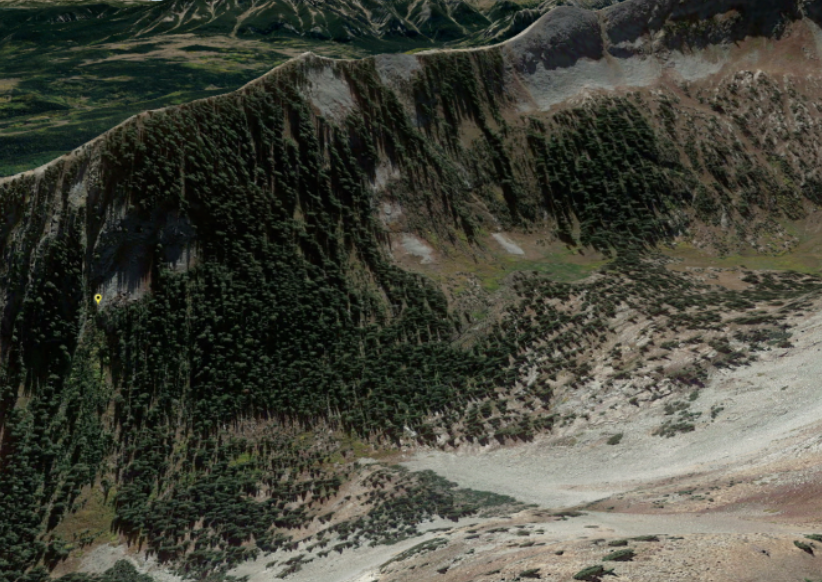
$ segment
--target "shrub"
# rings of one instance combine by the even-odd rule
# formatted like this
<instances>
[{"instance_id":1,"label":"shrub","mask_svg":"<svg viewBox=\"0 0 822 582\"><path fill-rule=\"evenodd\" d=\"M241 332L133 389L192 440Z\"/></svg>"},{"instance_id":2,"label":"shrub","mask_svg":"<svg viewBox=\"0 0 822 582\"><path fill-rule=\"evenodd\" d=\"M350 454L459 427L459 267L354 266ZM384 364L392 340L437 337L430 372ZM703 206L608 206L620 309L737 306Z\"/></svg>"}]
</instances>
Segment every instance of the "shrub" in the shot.
<instances>
[{"instance_id":1,"label":"shrub","mask_svg":"<svg viewBox=\"0 0 822 582\"><path fill-rule=\"evenodd\" d=\"M603 561L632 561L636 554L632 549L622 549L613 552L607 555L603 559Z\"/></svg>"},{"instance_id":2,"label":"shrub","mask_svg":"<svg viewBox=\"0 0 822 582\"><path fill-rule=\"evenodd\" d=\"M694 424L687 422L678 422L674 423L670 422L666 422L654 431L654 435L670 438L679 433L691 432L695 430Z\"/></svg>"},{"instance_id":3,"label":"shrub","mask_svg":"<svg viewBox=\"0 0 822 582\"><path fill-rule=\"evenodd\" d=\"M609 575L616 575L613 570L606 570L602 565L598 565L594 566L591 566L584 569L574 575L574 580L580 580L590 582L599 582L602 576Z\"/></svg>"},{"instance_id":4,"label":"shrub","mask_svg":"<svg viewBox=\"0 0 822 582\"><path fill-rule=\"evenodd\" d=\"M815 555L814 554L813 548L808 544L800 541L793 541L794 545L798 548L807 553L811 555Z\"/></svg>"},{"instance_id":5,"label":"shrub","mask_svg":"<svg viewBox=\"0 0 822 582\"><path fill-rule=\"evenodd\" d=\"M607 442L608 445L616 445L620 443L623 437L623 433L619 433L610 437Z\"/></svg>"}]
</instances>

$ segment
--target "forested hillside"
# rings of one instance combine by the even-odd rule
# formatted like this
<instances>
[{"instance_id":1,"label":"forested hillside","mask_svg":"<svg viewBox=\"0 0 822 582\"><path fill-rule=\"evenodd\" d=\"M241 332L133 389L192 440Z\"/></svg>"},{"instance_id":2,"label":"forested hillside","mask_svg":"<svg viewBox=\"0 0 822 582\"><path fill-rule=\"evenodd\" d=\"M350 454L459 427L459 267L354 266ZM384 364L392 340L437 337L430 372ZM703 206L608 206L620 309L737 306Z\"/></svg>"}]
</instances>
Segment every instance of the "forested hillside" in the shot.
<instances>
[{"instance_id":1,"label":"forested hillside","mask_svg":"<svg viewBox=\"0 0 822 582\"><path fill-rule=\"evenodd\" d=\"M605 390L633 375L683 389L699 384L716 367L738 365L768 341L787 341L781 320L820 288L819 276L794 272L752 277L744 289L719 290L669 270L655 251L679 240L720 255L738 252L779 253L797 246L796 225L812 219L820 201L816 144L822 125L817 78L774 74L818 28L797 3L732 3L734 15L710 20L696 16L726 15L722 2L667 3L662 22L647 18L648 3L634 0L597 13L565 6L549 13L524 35L492 48L336 60L304 54L234 93L140 114L44 168L0 181L3 227L0 417L0 572L5 580L40 580L87 544L64 525L94 505L99 525L190 576L204 578L263 552L292 545L308 525L329 524L310 541L347 547L365 540L388 541L407 535L425 515L459 516L514 502L453 489L430 475L392 473L368 480L369 512L357 518L335 518L326 508L357 475L358 447L437 446L528 438L562 420L551 413L556 394L595 382ZM490 315L478 323L435 278L397 261L401 235L423 238L448 260L482 261L490 236L505 230L585 253L600 253L609 266L581 283L565 283L531 272L510 276ZM635 359L597 372L594 363L614 337L618 313L628 309L649 319L669 343L685 330L716 347L714 357L676 371ZM575 88L590 66L618 61L622 70L643 70L642 83L618 82L597 92ZM727 45L719 68L694 32L705 20ZM377 211L383 202L403 208L401 222L386 222ZM776 55L748 70L762 42ZM562 89L580 94L558 95L556 85L566 70L577 76ZM680 77L666 76L680 54L689 58ZM641 56L652 46L663 46L665 58Z\"/></svg>"}]
</instances>

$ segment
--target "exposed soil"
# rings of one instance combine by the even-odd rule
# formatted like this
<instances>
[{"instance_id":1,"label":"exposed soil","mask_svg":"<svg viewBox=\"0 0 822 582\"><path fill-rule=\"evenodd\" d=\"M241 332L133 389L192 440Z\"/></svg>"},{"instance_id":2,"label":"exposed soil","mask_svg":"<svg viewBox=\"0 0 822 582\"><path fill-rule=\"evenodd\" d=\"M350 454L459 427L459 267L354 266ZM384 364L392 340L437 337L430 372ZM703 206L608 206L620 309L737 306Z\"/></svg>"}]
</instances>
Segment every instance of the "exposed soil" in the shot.
<instances>
[{"instance_id":1,"label":"exposed soil","mask_svg":"<svg viewBox=\"0 0 822 582\"><path fill-rule=\"evenodd\" d=\"M748 367L718 372L691 406L699 410L723 409L691 432L667 438L651 434L663 419L662 404L626 409L618 421L575 422L529 444L466 449L455 452L423 451L403 456L401 463L413 470L431 469L463 486L512 496L535 505L511 517L430 522L422 536L390 546L362 547L314 559L288 578L295 581L370 582L437 580L452 582L517 580L522 572L538 568L540 579L567 580L587 566L602 564L613 569L623 581L765 582L815 579L822 571L819 559L794 546L794 541L816 544L802 536L822 532L819 474L822 469L822 398L815 381L822 376L822 312L794 319L794 347L769 351ZM268 555L233 571L254 581L275 580L279 568L265 565L293 558L299 551ZM636 557L630 562L602 562L602 558L617 549L633 549ZM86 562L86 570L109 563L101 555L117 552L110 547ZM628 540L627 545L607 545L611 541L655 535L659 541ZM624 434L618 445L607 445L609 435ZM153 571L152 564L136 561L143 569ZM565 517L555 515L568 510L579 512ZM434 545L418 546L436 539Z\"/></svg>"},{"instance_id":2,"label":"exposed soil","mask_svg":"<svg viewBox=\"0 0 822 582\"><path fill-rule=\"evenodd\" d=\"M700 408L724 407L715 419L693 432L666 438L651 435L649 429L660 422L661 410L652 407L641 409L617 425L568 427L565 431L526 445L458 453L420 452L403 463L411 469L431 469L464 486L504 493L555 511L564 506L585 504L586 515L563 522L534 524L547 532L540 538L549 548L583 534L609 539L652 534L684 536L684 540L665 539L631 563L617 563L615 570L624 580L799 580L822 573L822 564L792 544L805 534L822 530L819 474L822 469L822 438L820 434L822 399L817 383L822 373L822 314L817 313L796 324L794 348L771 350L750 366L717 374L696 400ZM539 566L561 580L607 553L604 548L590 549L590 542L573 541L560 560L548 550L528 550L529 555L499 556L500 575L472 579L502 580L516 572ZM625 434L619 444L609 447L604 438L618 431ZM446 580L469 580L455 571ZM491 554L502 553L498 543ZM407 576L398 580L424 579Z\"/></svg>"}]
</instances>

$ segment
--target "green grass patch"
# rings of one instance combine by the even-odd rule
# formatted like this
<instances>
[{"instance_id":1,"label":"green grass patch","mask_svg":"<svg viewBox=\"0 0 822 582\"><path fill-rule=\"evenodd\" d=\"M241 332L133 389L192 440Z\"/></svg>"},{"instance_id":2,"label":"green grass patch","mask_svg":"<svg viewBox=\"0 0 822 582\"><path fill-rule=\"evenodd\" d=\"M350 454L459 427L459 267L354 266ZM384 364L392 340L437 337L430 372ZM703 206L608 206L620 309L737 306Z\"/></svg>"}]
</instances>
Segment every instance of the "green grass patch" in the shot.
<instances>
[{"instance_id":1,"label":"green grass patch","mask_svg":"<svg viewBox=\"0 0 822 582\"><path fill-rule=\"evenodd\" d=\"M822 253L816 252L814 248L814 241L808 238L794 251L774 256L769 255L749 253L743 254L732 254L720 257L708 255L697 249L685 243L679 243L675 249L663 249L662 253L673 258L682 260L675 269L685 266L729 268L745 268L753 270L766 270L787 271L792 270L807 274L818 274L822 268Z\"/></svg>"}]
</instances>

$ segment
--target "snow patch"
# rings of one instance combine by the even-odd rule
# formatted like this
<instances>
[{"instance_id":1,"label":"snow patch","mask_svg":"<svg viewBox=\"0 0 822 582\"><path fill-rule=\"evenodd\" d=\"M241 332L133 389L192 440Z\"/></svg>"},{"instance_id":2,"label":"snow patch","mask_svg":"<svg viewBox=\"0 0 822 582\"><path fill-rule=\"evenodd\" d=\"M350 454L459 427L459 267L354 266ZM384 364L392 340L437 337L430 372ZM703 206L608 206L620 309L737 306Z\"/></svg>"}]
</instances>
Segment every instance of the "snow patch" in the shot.
<instances>
[{"instance_id":1,"label":"snow patch","mask_svg":"<svg viewBox=\"0 0 822 582\"><path fill-rule=\"evenodd\" d=\"M496 233L491 235L503 248L507 253L515 255L524 255L525 253L522 248L503 234L501 233Z\"/></svg>"},{"instance_id":2,"label":"snow patch","mask_svg":"<svg viewBox=\"0 0 822 582\"><path fill-rule=\"evenodd\" d=\"M401 243L404 250L409 254L421 258L420 264L429 264L434 262L432 255L434 250L412 234L403 233Z\"/></svg>"}]
</instances>

